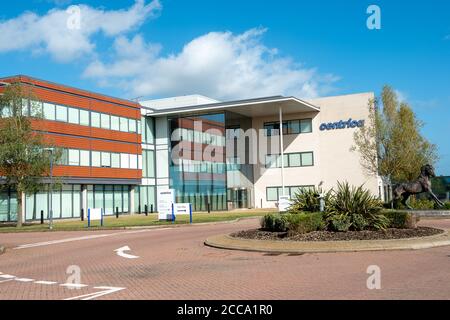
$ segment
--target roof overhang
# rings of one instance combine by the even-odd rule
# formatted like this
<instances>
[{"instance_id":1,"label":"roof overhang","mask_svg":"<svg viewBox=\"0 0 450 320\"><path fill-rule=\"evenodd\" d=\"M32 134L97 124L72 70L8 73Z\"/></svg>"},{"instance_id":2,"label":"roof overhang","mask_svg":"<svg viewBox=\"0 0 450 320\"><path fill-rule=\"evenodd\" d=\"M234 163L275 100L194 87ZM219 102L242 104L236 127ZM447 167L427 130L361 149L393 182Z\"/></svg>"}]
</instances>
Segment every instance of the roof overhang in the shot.
<instances>
[{"instance_id":1,"label":"roof overhang","mask_svg":"<svg viewBox=\"0 0 450 320\"><path fill-rule=\"evenodd\" d=\"M259 117L274 116L279 114L279 109L282 109L283 114L290 114L308 112L319 112L320 108L295 97L287 97L278 96L273 97L236 101L192 106L159 110L147 113L147 116L159 117L166 116L177 116L182 115L184 116L201 114L206 113L217 113L227 111L233 112L248 117Z\"/></svg>"}]
</instances>

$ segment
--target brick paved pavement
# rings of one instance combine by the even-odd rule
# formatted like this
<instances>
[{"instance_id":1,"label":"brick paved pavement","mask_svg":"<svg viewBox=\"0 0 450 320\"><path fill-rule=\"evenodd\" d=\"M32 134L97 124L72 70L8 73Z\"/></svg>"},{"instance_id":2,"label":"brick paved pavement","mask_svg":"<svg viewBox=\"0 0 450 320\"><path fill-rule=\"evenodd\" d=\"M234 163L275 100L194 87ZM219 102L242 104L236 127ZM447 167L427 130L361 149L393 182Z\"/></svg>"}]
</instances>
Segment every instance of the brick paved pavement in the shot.
<instances>
[{"instance_id":1,"label":"brick paved pavement","mask_svg":"<svg viewBox=\"0 0 450 320\"><path fill-rule=\"evenodd\" d=\"M125 288L125 289L96 299L318 299L450 299L450 247L445 247L416 251L372 252L290 255L270 255L259 253L221 250L204 246L203 241L209 236L258 226L257 219L252 219L230 224L191 226L165 230L161 229L130 231L66 232L42 233L0 234L0 242L8 247L7 252L0 257L0 299L64 299L101 291L93 287L104 286ZM81 289L70 289L59 286L67 280L66 267L77 264L81 269L81 282L89 286ZM366 270L369 265L378 265L381 269L382 290L367 290L366 285L367 275ZM93 235L109 235L94 239L73 241L56 244L19 249L12 249L21 245L45 241L77 238ZM114 250L129 245L131 254L141 257L137 259L127 259L117 256ZM450 228L450 220L423 220L421 224ZM33 280L33 282L22 282L2 276L9 275ZM57 284L36 284L40 280L53 281Z\"/></svg>"}]
</instances>

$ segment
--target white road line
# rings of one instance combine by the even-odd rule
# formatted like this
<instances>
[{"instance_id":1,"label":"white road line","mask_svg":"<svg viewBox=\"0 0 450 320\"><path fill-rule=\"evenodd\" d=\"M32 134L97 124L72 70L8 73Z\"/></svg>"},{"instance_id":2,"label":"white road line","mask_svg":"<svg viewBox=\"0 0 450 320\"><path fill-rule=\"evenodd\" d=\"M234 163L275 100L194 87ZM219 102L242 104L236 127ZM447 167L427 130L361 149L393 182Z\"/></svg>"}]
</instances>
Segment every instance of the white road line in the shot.
<instances>
[{"instance_id":1,"label":"white road line","mask_svg":"<svg viewBox=\"0 0 450 320\"><path fill-rule=\"evenodd\" d=\"M89 286L84 284L68 283L63 283L65 284L60 284L60 286L71 288L81 288Z\"/></svg>"},{"instance_id":2,"label":"white road line","mask_svg":"<svg viewBox=\"0 0 450 320\"><path fill-rule=\"evenodd\" d=\"M100 289L104 291L87 294L69 298L63 299L66 300L74 300L78 299L83 300L91 300L99 297L102 296L114 293L125 289L126 288L114 287L94 287L94 289Z\"/></svg>"},{"instance_id":3,"label":"white road line","mask_svg":"<svg viewBox=\"0 0 450 320\"><path fill-rule=\"evenodd\" d=\"M13 279L10 279L6 280L1 280L0 283L9 282L15 280Z\"/></svg>"},{"instance_id":4,"label":"white road line","mask_svg":"<svg viewBox=\"0 0 450 320\"><path fill-rule=\"evenodd\" d=\"M57 284L57 282L51 281L35 281L34 283L36 284L49 285Z\"/></svg>"},{"instance_id":5,"label":"white road line","mask_svg":"<svg viewBox=\"0 0 450 320\"><path fill-rule=\"evenodd\" d=\"M34 280L35 279L23 278L16 278L13 280L21 282L33 282Z\"/></svg>"},{"instance_id":6,"label":"white road line","mask_svg":"<svg viewBox=\"0 0 450 320\"><path fill-rule=\"evenodd\" d=\"M78 241L94 239L106 237L114 235L115 234L103 234L99 235L95 235L80 237L64 239L51 241L41 242L29 244L21 245L17 247L13 248L16 249L22 249L35 247L52 245L55 244L65 243L67 242Z\"/></svg>"},{"instance_id":7,"label":"white road line","mask_svg":"<svg viewBox=\"0 0 450 320\"><path fill-rule=\"evenodd\" d=\"M6 274L2 274L1 273L0 278L8 279L12 279L17 277L12 275Z\"/></svg>"},{"instance_id":8,"label":"white road line","mask_svg":"<svg viewBox=\"0 0 450 320\"><path fill-rule=\"evenodd\" d=\"M169 228L151 229L146 229L134 231L130 231L113 233L96 235L92 235L72 238L49 241L35 243L20 245L17 247L13 248L14 250L31 248L58 244L77 241L89 240L101 238L114 236L128 234L134 234L153 231L162 231L172 229L174 228Z\"/></svg>"}]
</instances>

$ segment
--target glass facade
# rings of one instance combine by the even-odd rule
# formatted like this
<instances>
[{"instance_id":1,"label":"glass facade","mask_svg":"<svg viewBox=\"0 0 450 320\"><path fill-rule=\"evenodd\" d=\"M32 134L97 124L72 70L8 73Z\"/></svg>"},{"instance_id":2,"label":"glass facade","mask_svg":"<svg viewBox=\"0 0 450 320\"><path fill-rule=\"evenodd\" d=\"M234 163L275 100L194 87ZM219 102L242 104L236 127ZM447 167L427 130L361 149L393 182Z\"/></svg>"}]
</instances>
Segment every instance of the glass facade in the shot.
<instances>
[{"instance_id":1,"label":"glass facade","mask_svg":"<svg viewBox=\"0 0 450 320\"><path fill-rule=\"evenodd\" d=\"M154 213L156 210L156 190L155 186L136 186L135 188L134 203L135 211L138 212L144 213L145 211L145 207L147 204L147 208L148 212L151 212L152 208L153 208Z\"/></svg>"},{"instance_id":2,"label":"glass facade","mask_svg":"<svg viewBox=\"0 0 450 320\"><path fill-rule=\"evenodd\" d=\"M87 185L87 192L88 208L103 208L105 215L114 215L117 208L120 213L129 213L129 194L130 186L126 185Z\"/></svg>"},{"instance_id":3,"label":"glass facade","mask_svg":"<svg viewBox=\"0 0 450 320\"><path fill-rule=\"evenodd\" d=\"M194 211L205 211L209 208L214 211L227 209L226 203L227 199L226 191L227 189L225 165L225 113L175 118L169 119L169 134L171 138L169 153L170 157L169 164L170 187L176 190L176 202L181 203L187 202L192 203Z\"/></svg>"}]
</instances>

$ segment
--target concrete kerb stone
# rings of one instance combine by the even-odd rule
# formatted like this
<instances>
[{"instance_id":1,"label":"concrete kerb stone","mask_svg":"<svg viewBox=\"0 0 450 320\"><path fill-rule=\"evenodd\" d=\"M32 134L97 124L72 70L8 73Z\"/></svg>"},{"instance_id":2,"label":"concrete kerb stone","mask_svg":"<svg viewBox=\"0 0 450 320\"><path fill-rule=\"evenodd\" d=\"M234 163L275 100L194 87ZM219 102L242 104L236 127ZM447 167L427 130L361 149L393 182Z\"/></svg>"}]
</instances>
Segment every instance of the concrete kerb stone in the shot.
<instances>
[{"instance_id":1,"label":"concrete kerb stone","mask_svg":"<svg viewBox=\"0 0 450 320\"><path fill-rule=\"evenodd\" d=\"M271 253L323 253L346 252L371 251L404 250L417 250L450 245L450 236L447 229L443 233L431 236L399 239L387 240L362 240L340 241L283 241L244 239L234 238L227 234L209 237L204 243L207 246L223 249L247 251Z\"/></svg>"}]
</instances>

